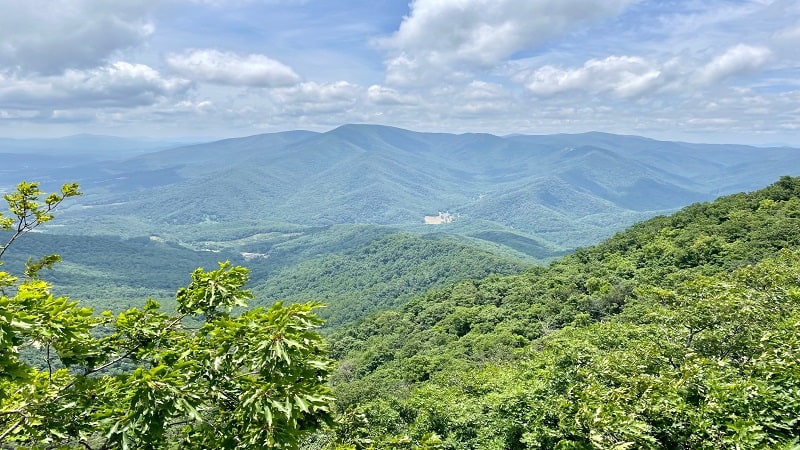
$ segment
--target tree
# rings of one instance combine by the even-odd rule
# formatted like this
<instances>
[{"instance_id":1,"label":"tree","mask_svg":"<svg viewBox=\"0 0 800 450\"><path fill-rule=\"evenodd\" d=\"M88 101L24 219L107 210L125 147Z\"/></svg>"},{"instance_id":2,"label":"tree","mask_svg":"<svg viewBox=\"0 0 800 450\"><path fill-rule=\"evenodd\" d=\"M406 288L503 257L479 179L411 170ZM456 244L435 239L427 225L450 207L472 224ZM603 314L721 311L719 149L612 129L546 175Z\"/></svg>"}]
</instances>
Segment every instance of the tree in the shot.
<instances>
[{"instance_id":1,"label":"tree","mask_svg":"<svg viewBox=\"0 0 800 450\"><path fill-rule=\"evenodd\" d=\"M393 442L408 440L418 445L432 432L450 449L653 448L759 448L796 449L800 443L800 241L798 231L800 180L785 178L771 188L691 206L679 213L642 222L596 246L579 250L545 267L534 268L523 274L460 283L411 301L401 311L389 311L363 319L357 325L336 329L330 337L336 355L345 362L331 379L343 428L357 439L339 439L357 448L387 448Z\"/></svg>"},{"instance_id":2,"label":"tree","mask_svg":"<svg viewBox=\"0 0 800 450\"><path fill-rule=\"evenodd\" d=\"M115 316L106 311L98 315L74 301L51 294L52 286L39 278L39 272L59 259L54 255L28 264L22 278L0 271L0 444L16 448L150 449L161 448L199 449L204 448L297 448L303 435L330 421L329 405L332 400L325 384L332 367L323 338L313 330L322 324L313 311L319 304L278 304L234 314L232 310L245 306L252 293L242 288L248 280L248 269L224 262L215 270L196 269L188 286L178 290L176 311L166 314L152 298L141 308L132 308ZM10 215L0 215L1 228L11 234L0 255L21 235L52 219L52 212L64 199L80 194L77 184L70 184L43 199L37 183L19 183L16 193L6 194Z\"/></svg>"}]
</instances>

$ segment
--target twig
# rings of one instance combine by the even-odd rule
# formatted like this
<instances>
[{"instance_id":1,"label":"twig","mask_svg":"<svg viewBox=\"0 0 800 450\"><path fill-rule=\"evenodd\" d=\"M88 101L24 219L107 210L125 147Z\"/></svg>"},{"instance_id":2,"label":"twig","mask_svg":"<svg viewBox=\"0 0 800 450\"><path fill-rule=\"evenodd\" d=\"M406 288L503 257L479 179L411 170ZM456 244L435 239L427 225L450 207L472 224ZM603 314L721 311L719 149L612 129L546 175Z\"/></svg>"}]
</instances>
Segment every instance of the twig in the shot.
<instances>
[{"instance_id":1,"label":"twig","mask_svg":"<svg viewBox=\"0 0 800 450\"><path fill-rule=\"evenodd\" d=\"M22 416L22 417L1 435L0 436L0 442L1 442L25 421L25 416Z\"/></svg>"}]
</instances>

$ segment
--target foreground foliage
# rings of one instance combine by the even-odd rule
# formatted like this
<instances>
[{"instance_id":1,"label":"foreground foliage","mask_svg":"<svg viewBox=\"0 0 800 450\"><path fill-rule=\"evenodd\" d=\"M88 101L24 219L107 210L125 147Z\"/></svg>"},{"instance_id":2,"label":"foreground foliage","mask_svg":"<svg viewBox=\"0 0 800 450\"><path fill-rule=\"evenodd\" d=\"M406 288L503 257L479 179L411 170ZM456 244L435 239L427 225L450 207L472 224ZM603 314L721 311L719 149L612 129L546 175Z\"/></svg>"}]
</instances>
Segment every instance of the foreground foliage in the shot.
<instances>
[{"instance_id":1,"label":"foreground foliage","mask_svg":"<svg viewBox=\"0 0 800 450\"><path fill-rule=\"evenodd\" d=\"M177 291L175 312L166 314L153 299L140 308L133 308L114 316L108 312L97 315L75 301L52 295L50 285L39 278L40 270L54 263L57 257L47 257L38 262L30 262L22 280L0 271L0 443L17 448L178 448L193 449L296 448L303 434L330 421L328 391L324 384L332 367L323 339L314 331L322 322L311 312L318 304L290 305L276 304L267 309L257 308L237 315L230 312L245 305L252 293L242 288L249 278L247 269L223 263L214 271L195 270L190 285ZM40 204L38 184L21 183L17 193L6 195L12 213L1 223L15 238L52 218L50 210L66 197L79 194L76 186L69 185Z\"/></svg>"},{"instance_id":2,"label":"foreground foliage","mask_svg":"<svg viewBox=\"0 0 800 450\"><path fill-rule=\"evenodd\" d=\"M415 300L401 310L376 315L332 335L333 353L340 362L333 379L338 412L344 425L332 440L348 448L535 449L564 448L796 448L800 434L800 214L800 178L785 177L767 189L691 206L672 216L657 218L637 225L595 247L583 249L544 268L535 268L522 275L460 283Z\"/></svg>"}]
</instances>

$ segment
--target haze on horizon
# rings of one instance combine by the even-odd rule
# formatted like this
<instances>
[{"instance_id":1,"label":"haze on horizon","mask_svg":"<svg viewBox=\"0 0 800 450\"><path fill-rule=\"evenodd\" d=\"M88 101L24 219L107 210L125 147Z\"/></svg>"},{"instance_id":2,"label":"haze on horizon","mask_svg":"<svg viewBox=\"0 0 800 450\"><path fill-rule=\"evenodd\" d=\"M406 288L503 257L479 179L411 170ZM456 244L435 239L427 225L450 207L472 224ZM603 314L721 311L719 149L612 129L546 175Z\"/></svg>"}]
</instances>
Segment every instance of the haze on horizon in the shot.
<instances>
[{"instance_id":1,"label":"haze on horizon","mask_svg":"<svg viewBox=\"0 0 800 450\"><path fill-rule=\"evenodd\" d=\"M544 134L596 131L696 142L800 145L800 3L794 0L674 0L412 0L353 0L339 3L322 0L131 0L99 3L91 0L31 1L0 0L0 137L53 137L84 133L151 138L190 137L230 137L297 129L325 131L346 123L384 124L420 131Z\"/></svg>"}]
</instances>

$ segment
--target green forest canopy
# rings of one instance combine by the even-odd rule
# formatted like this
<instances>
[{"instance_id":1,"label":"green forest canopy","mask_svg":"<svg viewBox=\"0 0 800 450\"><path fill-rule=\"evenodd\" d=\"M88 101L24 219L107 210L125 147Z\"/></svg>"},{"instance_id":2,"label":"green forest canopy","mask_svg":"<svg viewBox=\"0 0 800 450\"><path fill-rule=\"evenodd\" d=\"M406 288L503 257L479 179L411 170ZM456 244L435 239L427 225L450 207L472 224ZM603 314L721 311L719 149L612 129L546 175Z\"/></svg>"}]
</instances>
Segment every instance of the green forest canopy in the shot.
<instances>
[{"instance_id":1,"label":"green forest canopy","mask_svg":"<svg viewBox=\"0 0 800 450\"><path fill-rule=\"evenodd\" d=\"M332 381L337 410L349 423L338 437L355 447L428 446L457 449L638 448L795 448L800 424L800 178L785 177L763 190L726 197L713 202L693 205L673 215L642 222L596 246L578 250L545 268L532 268L524 274L462 282L415 299L399 310L377 314L331 334L332 354L339 362Z\"/></svg>"},{"instance_id":2,"label":"green forest canopy","mask_svg":"<svg viewBox=\"0 0 800 450\"><path fill-rule=\"evenodd\" d=\"M115 317L93 315L75 303L52 297L48 286L34 275L18 284L14 296L3 294L0 387L0 441L14 440L22 446L45 442L94 448L126 443L131 448L204 448L292 447L340 449L369 448L526 449L569 448L797 448L800 428L800 178L785 177L766 189L690 206L673 215L642 222L596 246L581 249L549 265L517 274L457 283L417 298L399 309L381 312L339 329L327 338L331 352L313 328L319 324L308 305L258 309L235 316L226 310L250 296L240 287L247 272L223 264L217 271L195 271L191 285L179 291L176 314L163 314L153 302ZM25 344L50 367L35 368L15 350ZM181 316L196 315L201 328L184 327ZM104 371L109 363L124 362L116 372ZM107 330L99 338L89 329Z\"/></svg>"}]
</instances>

